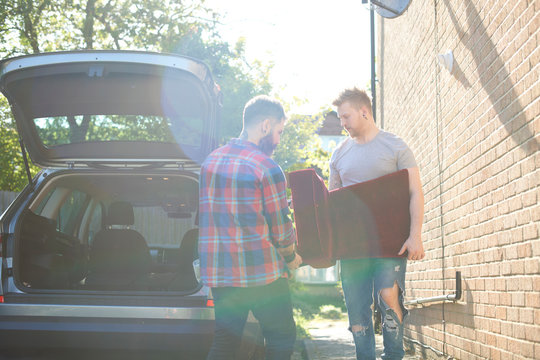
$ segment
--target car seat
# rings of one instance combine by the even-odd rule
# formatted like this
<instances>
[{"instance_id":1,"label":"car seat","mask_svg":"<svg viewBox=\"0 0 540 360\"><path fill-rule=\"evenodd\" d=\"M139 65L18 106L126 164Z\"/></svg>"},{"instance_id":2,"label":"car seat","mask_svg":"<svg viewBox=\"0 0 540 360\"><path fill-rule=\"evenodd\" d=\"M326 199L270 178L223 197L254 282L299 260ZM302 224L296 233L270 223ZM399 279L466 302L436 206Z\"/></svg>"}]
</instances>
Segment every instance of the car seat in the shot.
<instances>
[{"instance_id":1,"label":"car seat","mask_svg":"<svg viewBox=\"0 0 540 360\"><path fill-rule=\"evenodd\" d=\"M142 290L137 288L137 281L143 277L149 272L152 261L149 249L143 236L136 231L128 228L134 221L134 214L132 205L127 202L115 202L110 205L106 219L106 228L99 231L95 236L90 250L89 269L89 274L86 280L86 285L90 288L113 290L121 290L125 289ZM115 228L120 225L123 228Z\"/></svg>"},{"instance_id":2,"label":"car seat","mask_svg":"<svg viewBox=\"0 0 540 360\"><path fill-rule=\"evenodd\" d=\"M194 270L193 263L198 257L198 253L197 248L198 244L199 232L198 228L194 228L187 231L184 235L179 248L177 275L170 287L173 290L194 290L199 284Z\"/></svg>"}]
</instances>

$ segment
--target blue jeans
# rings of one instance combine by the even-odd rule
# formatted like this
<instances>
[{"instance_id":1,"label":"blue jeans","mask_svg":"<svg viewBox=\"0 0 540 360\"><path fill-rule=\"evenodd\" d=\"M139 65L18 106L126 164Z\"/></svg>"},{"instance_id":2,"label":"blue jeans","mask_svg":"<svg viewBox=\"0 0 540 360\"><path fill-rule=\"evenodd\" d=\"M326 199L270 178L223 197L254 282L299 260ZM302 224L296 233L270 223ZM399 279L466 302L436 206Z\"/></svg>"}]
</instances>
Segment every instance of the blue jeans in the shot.
<instances>
[{"instance_id":1,"label":"blue jeans","mask_svg":"<svg viewBox=\"0 0 540 360\"><path fill-rule=\"evenodd\" d=\"M293 352L296 338L296 327L293 317L291 298L287 278L281 278L267 285L242 288L236 287L212 288L215 310L215 331L213 343L209 353L207 359L225 359L230 360L235 359L235 352L239 347L244 326L250 310L261 326L263 336L265 340L265 349L266 359L279 360L290 359Z\"/></svg>"},{"instance_id":2,"label":"blue jeans","mask_svg":"<svg viewBox=\"0 0 540 360\"><path fill-rule=\"evenodd\" d=\"M355 343L357 359L367 359L372 360L376 359L372 309L373 299L377 300L376 305L381 312L384 352L381 359L402 359L404 355L403 342L403 323L394 311L387 306L380 295L381 289L393 287L396 282L399 287L399 302L401 306L404 320L408 312L403 305L405 275L407 258L367 258L365 259L352 259L340 260L342 285L348 313L350 327ZM352 330L353 326L361 329L357 331Z\"/></svg>"}]
</instances>

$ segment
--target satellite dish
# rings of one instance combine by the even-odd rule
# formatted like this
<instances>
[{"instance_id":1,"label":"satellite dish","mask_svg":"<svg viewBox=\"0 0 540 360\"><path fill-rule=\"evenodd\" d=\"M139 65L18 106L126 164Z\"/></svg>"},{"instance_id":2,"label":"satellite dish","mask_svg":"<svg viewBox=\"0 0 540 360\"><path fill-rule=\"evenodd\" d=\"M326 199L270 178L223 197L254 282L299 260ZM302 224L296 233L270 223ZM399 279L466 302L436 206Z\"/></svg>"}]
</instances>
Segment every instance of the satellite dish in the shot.
<instances>
[{"instance_id":1,"label":"satellite dish","mask_svg":"<svg viewBox=\"0 0 540 360\"><path fill-rule=\"evenodd\" d=\"M394 18L404 13L408 7L411 0L371 0L371 2L375 7L375 11L381 16L385 18Z\"/></svg>"}]
</instances>

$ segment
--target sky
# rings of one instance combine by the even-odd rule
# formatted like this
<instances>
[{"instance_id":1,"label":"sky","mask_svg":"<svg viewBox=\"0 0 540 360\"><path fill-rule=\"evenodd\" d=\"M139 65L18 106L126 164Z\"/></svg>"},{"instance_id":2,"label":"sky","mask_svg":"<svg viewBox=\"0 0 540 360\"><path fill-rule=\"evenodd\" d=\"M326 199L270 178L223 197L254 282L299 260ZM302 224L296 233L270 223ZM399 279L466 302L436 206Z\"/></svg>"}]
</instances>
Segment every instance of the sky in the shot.
<instances>
[{"instance_id":1,"label":"sky","mask_svg":"<svg viewBox=\"0 0 540 360\"><path fill-rule=\"evenodd\" d=\"M273 96L277 96L292 105L291 112L299 114L314 114L319 112L321 108L328 108L342 89L353 86L368 87L370 80L370 36L369 9L359 0L335 0L331 1L287 0L259 1L237 0L206 0L205 5L221 13L222 19L219 29L223 39L234 45L240 36L246 38L246 56L249 61L260 60L264 63L274 63L270 78L274 91ZM294 98L305 99L306 103L299 106L293 105Z\"/></svg>"}]
</instances>

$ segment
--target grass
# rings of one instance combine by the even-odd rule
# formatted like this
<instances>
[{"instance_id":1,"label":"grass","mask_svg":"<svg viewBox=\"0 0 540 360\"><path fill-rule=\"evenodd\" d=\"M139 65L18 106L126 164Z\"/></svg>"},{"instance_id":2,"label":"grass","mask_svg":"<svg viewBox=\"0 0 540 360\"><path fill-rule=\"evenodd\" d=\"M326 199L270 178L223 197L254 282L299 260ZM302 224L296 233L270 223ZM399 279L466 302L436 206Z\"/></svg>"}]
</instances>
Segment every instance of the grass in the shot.
<instances>
[{"instance_id":1,"label":"grass","mask_svg":"<svg viewBox=\"0 0 540 360\"><path fill-rule=\"evenodd\" d=\"M297 338L309 338L309 332L307 328L309 321L320 318L327 319L341 319L343 315L346 311L346 307L343 298L341 284L333 285L309 285L298 282L291 281L290 284L292 299L294 315L297 331Z\"/></svg>"}]
</instances>

